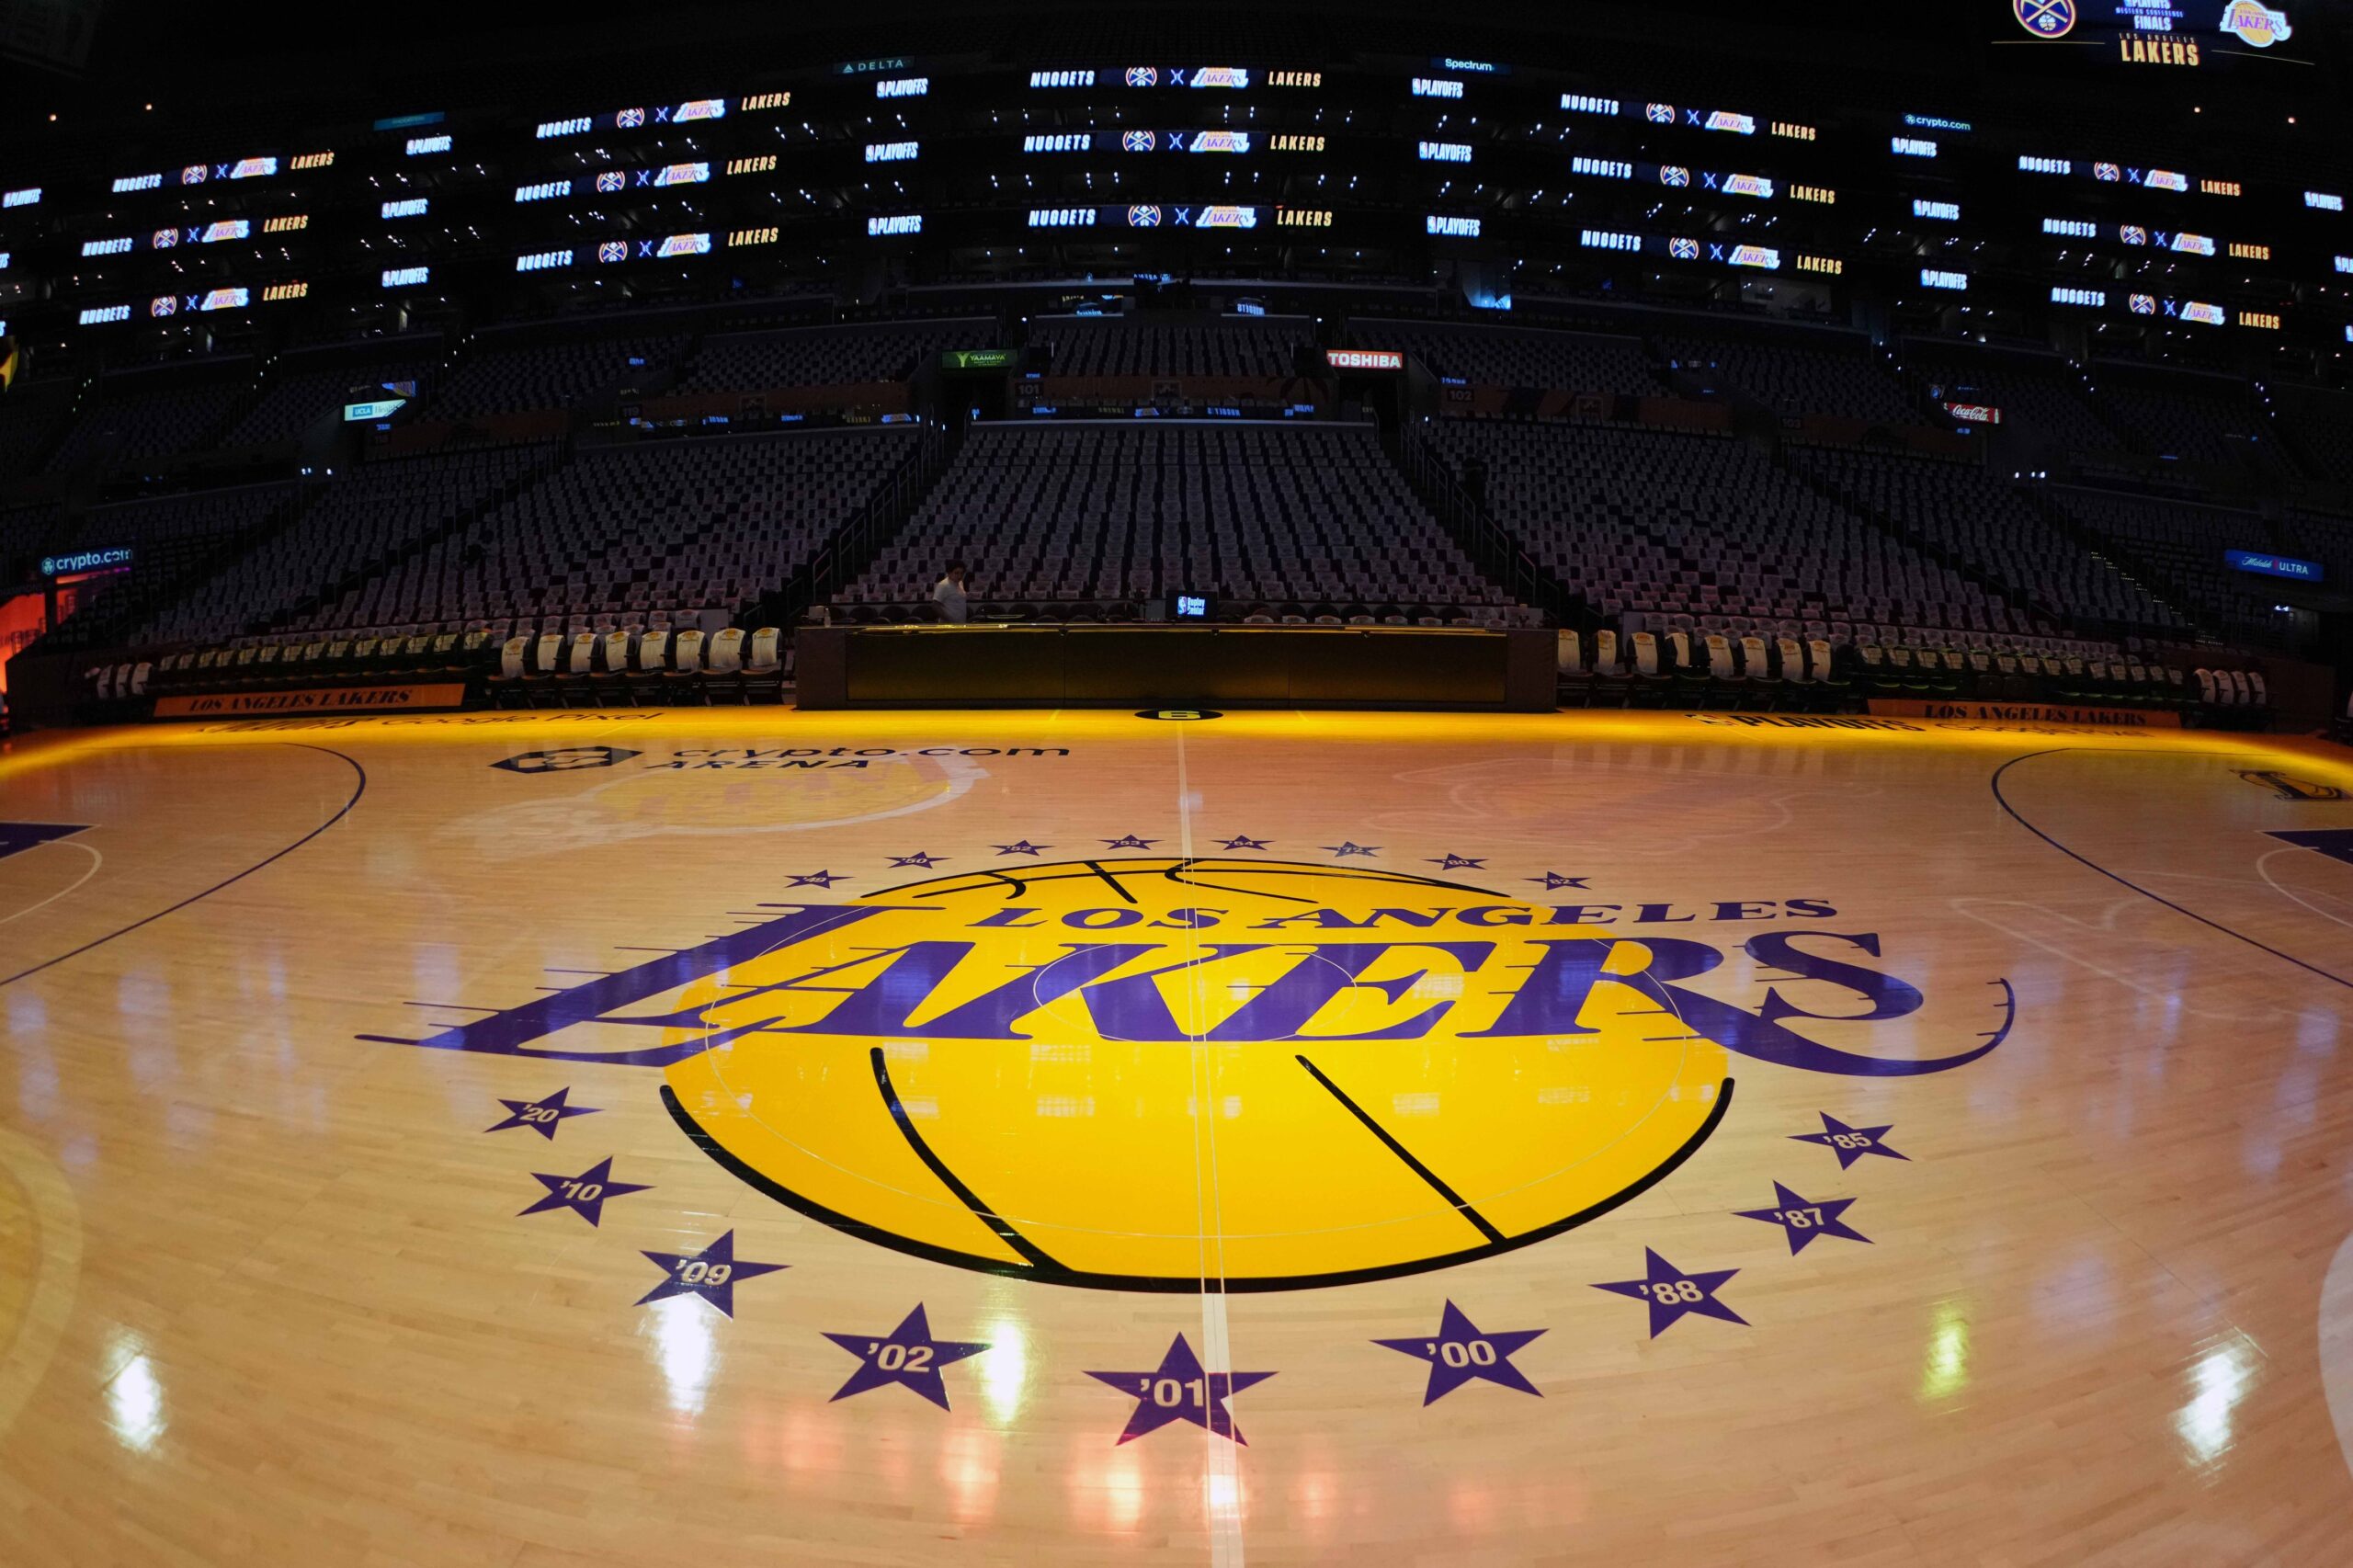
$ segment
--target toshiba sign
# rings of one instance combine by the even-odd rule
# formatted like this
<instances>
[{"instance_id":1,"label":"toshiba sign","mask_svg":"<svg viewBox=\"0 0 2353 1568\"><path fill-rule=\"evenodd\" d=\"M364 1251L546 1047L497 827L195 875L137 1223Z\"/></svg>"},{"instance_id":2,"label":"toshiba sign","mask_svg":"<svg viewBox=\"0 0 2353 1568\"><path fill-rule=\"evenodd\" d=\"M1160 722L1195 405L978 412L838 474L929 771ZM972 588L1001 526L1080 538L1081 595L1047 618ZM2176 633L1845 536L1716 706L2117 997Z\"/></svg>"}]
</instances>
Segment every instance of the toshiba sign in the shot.
<instances>
[{"instance_id":1,"label":"toshiba sign","mask_svg":"<svg viewBox=\"0 0 2353 1568\"><path fill-rule=\"evenodd\" d=\"M1403 369L1404 357L1400 351L1327 349L1325 356L1330 368L1339 370L1398 370Z\"/></svg>"}]
</instances>

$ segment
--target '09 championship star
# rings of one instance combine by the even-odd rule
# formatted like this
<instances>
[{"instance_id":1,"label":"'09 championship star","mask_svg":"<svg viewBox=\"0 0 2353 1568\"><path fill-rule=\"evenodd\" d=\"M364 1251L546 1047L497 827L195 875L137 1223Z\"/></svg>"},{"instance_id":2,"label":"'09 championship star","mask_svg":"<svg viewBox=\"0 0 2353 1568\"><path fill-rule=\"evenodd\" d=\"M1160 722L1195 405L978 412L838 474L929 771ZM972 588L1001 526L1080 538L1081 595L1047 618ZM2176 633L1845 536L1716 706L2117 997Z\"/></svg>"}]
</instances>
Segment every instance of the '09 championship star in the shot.
<instances>
[{"instance_id":1,"label":"'09 championship star","mask_svg":"<svg viewBox=\"0 0 2353 1568\"><path fill-rule=\"evenodd\" d=\"M733 1250L733 1232L730 1230L696 1255L680 1255L646 1251L642 1255L665 1270L666 1278L634 1303L642 1306L679 1295L696 1295L732 1319L733 1288L741 1281L784 1269L790 1266L736 1260Z\"/></svg>"}]
</instances>

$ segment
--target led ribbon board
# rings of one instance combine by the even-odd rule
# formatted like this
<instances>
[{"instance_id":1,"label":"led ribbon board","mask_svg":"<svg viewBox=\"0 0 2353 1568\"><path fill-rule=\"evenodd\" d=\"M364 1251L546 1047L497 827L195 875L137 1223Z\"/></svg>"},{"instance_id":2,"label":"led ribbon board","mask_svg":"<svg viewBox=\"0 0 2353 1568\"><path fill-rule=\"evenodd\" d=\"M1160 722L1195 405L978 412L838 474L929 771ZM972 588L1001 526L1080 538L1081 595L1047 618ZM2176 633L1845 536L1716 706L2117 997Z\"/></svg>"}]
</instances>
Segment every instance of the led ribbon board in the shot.
<instances>
[{"instance_id":1,"label":"led ribbon board","mask_svg":"<svg viewBox=\"0 0 2353 1568\"><path fill-rule=\"evenodd\" d=\"M2270 553L2233 549L2223 551L2225 564L2234 569L2249 573L2311 583L2323 581L2324 570L2320 563Z\"/></svg>"}]
</instances>

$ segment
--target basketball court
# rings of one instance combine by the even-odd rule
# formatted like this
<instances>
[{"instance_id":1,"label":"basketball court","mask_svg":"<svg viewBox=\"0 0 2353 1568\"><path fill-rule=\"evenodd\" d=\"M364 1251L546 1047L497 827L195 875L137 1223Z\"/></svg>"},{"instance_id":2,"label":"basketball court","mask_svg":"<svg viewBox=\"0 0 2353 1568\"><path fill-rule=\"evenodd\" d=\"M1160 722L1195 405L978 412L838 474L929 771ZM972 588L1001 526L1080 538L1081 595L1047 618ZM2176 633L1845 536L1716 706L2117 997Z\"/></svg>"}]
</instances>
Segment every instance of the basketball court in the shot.
<instances>
[{"instance_id":1,"label":"basketball court","mask_svg":"<svg viewBox=\"0 0 2353 1568\"><path fill-rule=\"evenodd\" d=\"M2352 1077L2353 762L2318 743L2186 731L1759 714L835 713L717 709L237 721L35 736L0 761L0 1561L28 1563L1268 1562L2306 1563L2340 1560L2353 1494Z\"/></svg>"}]
</instances>

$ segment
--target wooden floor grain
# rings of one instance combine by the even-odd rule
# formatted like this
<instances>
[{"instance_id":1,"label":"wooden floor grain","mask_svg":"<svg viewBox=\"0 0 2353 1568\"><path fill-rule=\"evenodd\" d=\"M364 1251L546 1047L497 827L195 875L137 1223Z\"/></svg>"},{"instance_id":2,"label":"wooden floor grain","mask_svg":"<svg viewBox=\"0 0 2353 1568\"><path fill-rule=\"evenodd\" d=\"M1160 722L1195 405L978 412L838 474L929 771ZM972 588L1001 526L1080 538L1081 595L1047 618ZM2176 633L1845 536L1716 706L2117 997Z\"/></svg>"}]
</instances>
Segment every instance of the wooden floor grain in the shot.
<instances>
[{"instance_id":1,"label":"wooden floor grain","mask_svg":"<svg viewBox=\"0 0 2353 1568\"><path fill-rule=\"evenodd\" d=\"M0 1562L51 1565L888 1563L2333 1564L2348 1561L2353 1485L2328 1390L2353 1391L2353 754L2297 741L2029 725L1802 729L1724 716L834 714L751 710L249 722L35 736L0 757Z\"/></svg>"}]
</instances>

